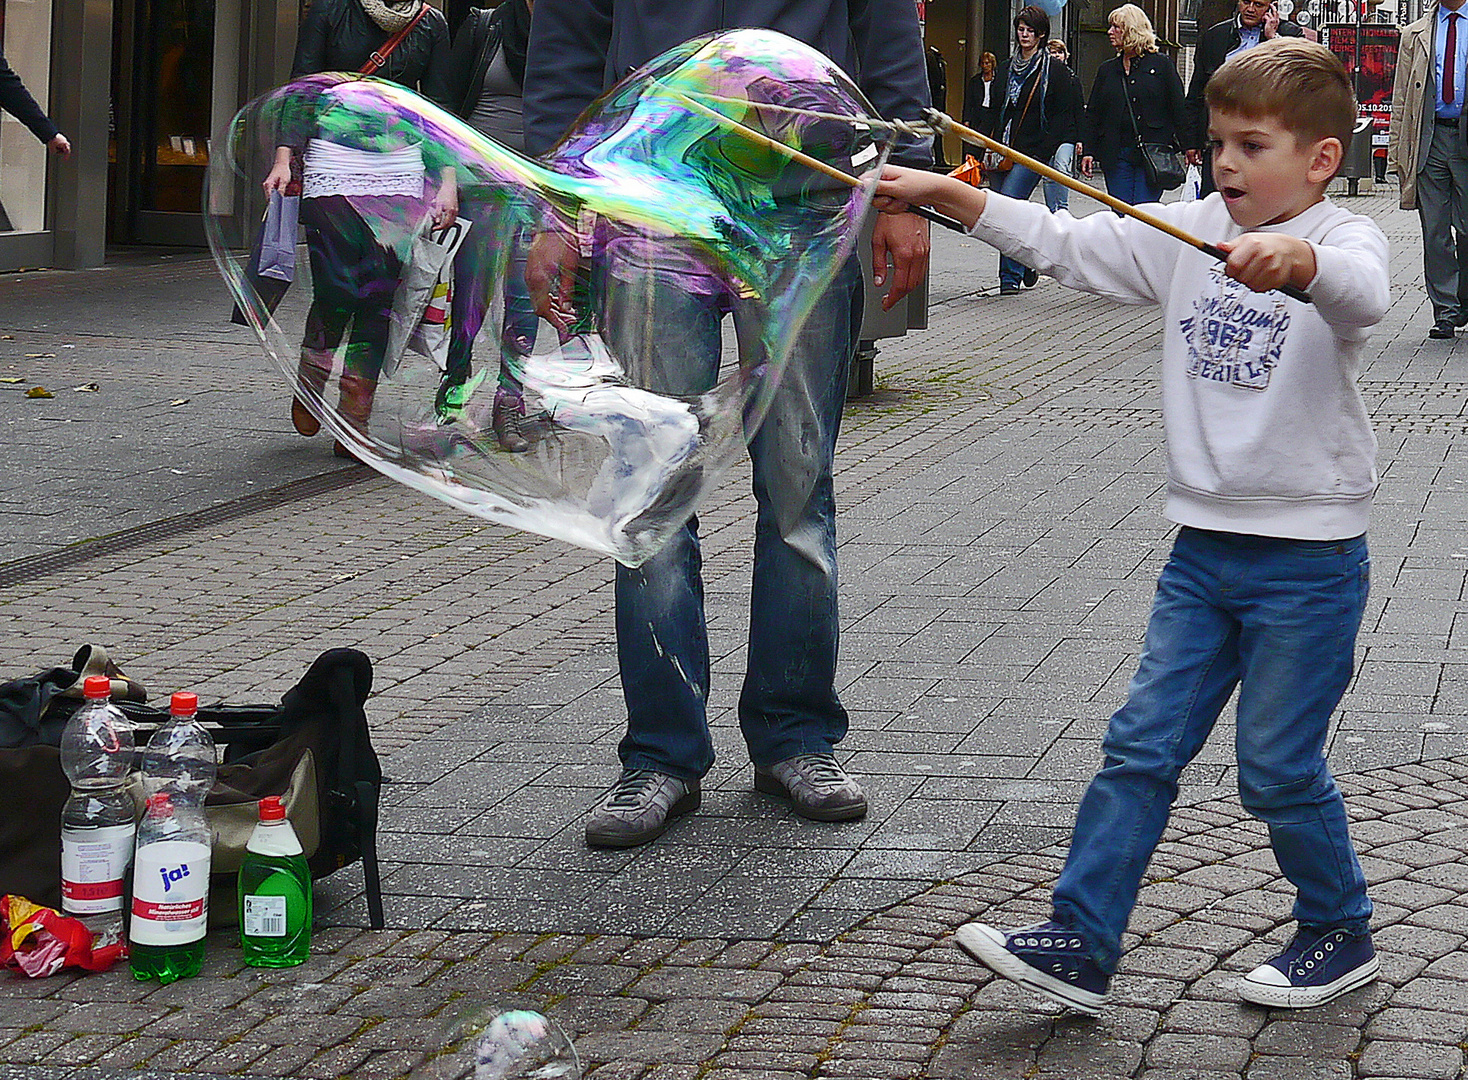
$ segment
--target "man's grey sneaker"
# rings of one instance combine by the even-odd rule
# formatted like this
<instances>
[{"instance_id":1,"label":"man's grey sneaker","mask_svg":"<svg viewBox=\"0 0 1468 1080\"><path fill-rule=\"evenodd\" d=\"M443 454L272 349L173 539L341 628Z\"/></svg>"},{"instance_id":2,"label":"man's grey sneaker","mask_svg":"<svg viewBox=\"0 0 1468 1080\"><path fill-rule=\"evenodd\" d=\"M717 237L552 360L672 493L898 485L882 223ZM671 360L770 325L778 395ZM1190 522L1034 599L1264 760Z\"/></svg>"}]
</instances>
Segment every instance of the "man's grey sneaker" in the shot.
<instances>
[{"instance_id":1,"label":"man's grey sneaker","mask_svg":"<svg viewBox=\"0 0 1468 1080\"><path fill-rule=\"evenodd\" d=\"M1239 995L1245 1001L1270 1007L1294 1009L1319 1006L1378 978L1379 965L1370 934L1354 934L1342 928L1321 934L1301 929L1279 955L1250 972L1239 984Z\"/></svg>"},{"instance_id":2,"label":"man's grey sneaker","mask_svg":"<svg viewBox=\"0 0 1468 1080\"><path fill-rule=\"evenodd\" d=\"M625 769L617 782L607 793L588 818L585 829L586 841L591 846L625 848L647 843L661 835L672 819L697 809L702 798L698 781L689 782L649 770Z\"/></svg>"},{"instance_id":3,"label":"man's grey sneaker","mask_svg":"<svg viewBox=\"0 0 1468 1080\"><path fill-rule=\"evenodd\" d=\"M955 944L972 957L1001 976L1082 1013L1094 1016L1107 999L1109 980L1092 959L1083 934L1051 921L1007 932L972 921L959 927L954 936Z\"/></svg>"},{"instance_id":4,"label":"man's grey sneaker","mask_svg":"<svg viewBox=\"0 0 1468 1080\"><path fill-rule=\"evenodd\" d=\"M765 767L756 766L754 782L756 791L789 800L796 815L818 821L847 821L862 818L868 810L867 799L860 785L839 766L832 754L804 754L792 757Z\"/></svg>"}]
</instances>

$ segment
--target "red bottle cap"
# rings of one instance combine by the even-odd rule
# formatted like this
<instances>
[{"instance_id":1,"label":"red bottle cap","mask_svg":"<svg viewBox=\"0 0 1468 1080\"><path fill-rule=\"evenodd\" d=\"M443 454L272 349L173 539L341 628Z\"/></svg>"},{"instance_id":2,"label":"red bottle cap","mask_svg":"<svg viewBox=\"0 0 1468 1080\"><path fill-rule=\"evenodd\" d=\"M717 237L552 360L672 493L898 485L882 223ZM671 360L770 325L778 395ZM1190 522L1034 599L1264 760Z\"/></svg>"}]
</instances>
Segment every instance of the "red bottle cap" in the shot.
<instances>
[{"instance_id":1,"label":"red bottle cap","mask_svg":"<svg viewBox=\"0 0 1468 1080\"><path fill-rule=\"evenodd\" d=\"M105 676L89 676L84 680L83 693L85 698L89 700L106 699L110 698L111 690L111 680Z\"/></svg>"},{"instance_id":2,"label":"red bottle cap","mask_svg":"<svg viewBox=\"0 0 1468 1080\"><path fill-rule=\"evenodd\" d=\"M198 701L196 693L179 691L172 694L170 704L170 712L172 716L186 717L196 715L198 707Z\"/></svg>"},{"instance_id":3,"label":"red bottle cap","mask_svg":"<svg viewBox=\"0 0 1468 1080\"><path fill-rule=\"evenodd\" d=\"M263 822L274 822L286 820L286 811L279 796L266 796L259 801L259 819Z\"/></svg>"}]
</instances>

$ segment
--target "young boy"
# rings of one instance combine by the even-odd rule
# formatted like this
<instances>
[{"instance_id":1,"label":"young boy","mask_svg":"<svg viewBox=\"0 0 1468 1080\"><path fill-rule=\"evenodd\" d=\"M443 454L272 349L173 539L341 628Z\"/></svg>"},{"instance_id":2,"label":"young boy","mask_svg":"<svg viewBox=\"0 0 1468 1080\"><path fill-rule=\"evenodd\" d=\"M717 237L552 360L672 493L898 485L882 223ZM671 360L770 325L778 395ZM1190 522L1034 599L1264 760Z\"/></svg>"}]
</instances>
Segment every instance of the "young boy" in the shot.
<instances>
[{"instance_id":1,"label":"young boy","mask_svg":"<svg viewBox=\"0 0 1468 1080\"><path fill-rule=\"evenodd\" d=\"M1244 807L1267 824L1276 861L1296 889L1296 935L1284 951L1243 978L1238 991L1246 1001L1285 1009L1319 1005L1376 978L1378 966L1368 926L1372 908L1348 832L1343 800L1322 756L1328 721L1352 673L1354 644L1368 589L1367 516L1375 486L1375 443L1355 381L1368 331L1389 307L1387 242L1375 222L1333 206L1323 192L1339 166L1357 116L1351 85L1339 59L1319 45L1291 38L1243 52L1223 65L1207 86L1216 193L1201 201L1148 208L1229 253L1224 264L1134 219L1101 212L1079 220L931 174L888 167L876 191L884 213L923 203L965 221L973 235L1070 286L1128 303L1157 303L1166 312L1161 381L1170 478L1166 515L1181 526L1158 586L1137 673L1103 740L1104 763L1081 800L1067 860L1055 887L1051 921L1007 933L974 921L956 931L956 944L999 974L1087 1014L1103 1004L1143 873L1168 819L1180 772L1200 749L1237 685L1239 789ZM1270 291L1288 283L1309 291L1313 305Z\"/></svg>"}]
</instances>

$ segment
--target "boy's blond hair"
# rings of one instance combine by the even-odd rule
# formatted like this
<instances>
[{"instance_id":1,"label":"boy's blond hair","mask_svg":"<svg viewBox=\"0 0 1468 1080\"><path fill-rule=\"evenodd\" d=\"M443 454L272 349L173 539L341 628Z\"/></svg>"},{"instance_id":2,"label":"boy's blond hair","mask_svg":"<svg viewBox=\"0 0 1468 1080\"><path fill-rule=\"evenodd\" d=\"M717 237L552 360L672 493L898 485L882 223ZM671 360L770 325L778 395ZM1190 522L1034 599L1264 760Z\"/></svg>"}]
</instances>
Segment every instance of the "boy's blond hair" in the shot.
<instances>
[{"instance_id":1,"label":"boy's blond hair","mask_svg":"<svg viewBox=\"0 0 1468 1080\"><path fill-rule=\"evenodd\" d=\"M1303 143L1329 138L1339 139L1344 150L1348 150L1359 112L1350 79L1340 59L1324 45L1296 38L1277 38L1233 56L1217 70L1206 85L1205 96L1210 110L1257 118L1277 119Z\"/></svg>"},{"instance_id":2,"label":"boy's blond hair","mask_svg":"<svg viewBox=\"0 0 1468 1080\"><path fill-rule=\"evenodd\" d=\"M1114 23L1122 29L1123 33L1121 44L1123 50L1135 49L1140 55L1159 51L1154 28L1144 10L1135 4L1126 3L1109 12L1108 23Z\"/></svg>"}]
</instances>

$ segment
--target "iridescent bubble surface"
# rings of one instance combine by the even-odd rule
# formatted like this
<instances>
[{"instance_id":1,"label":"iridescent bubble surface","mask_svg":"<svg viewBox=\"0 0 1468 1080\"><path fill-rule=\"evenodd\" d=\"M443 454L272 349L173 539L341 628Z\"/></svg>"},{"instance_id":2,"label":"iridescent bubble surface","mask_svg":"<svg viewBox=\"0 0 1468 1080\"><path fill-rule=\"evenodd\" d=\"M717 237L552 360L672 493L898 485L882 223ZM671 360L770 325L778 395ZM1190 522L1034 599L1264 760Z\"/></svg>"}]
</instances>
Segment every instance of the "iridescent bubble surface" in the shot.
<instances>
[{"instance_id":1,"label":"iridescent bubble surface","mask_svg":"<svg viewBox=\"0 0 1468 1080\"><path fill-rule=\"evenodd\" d=\"M492 1007L471 1009L454 1018L443 1030L439 1044L431 1048L427 1059L413 1072L411 1080L580 1080L582 1074L579 1059L571 1040L554 1021L534 1010L519 1008L501 1010Z\"/></svg>"},{"instance_id":2,"label":"iridescent bubble surface","mask_svg":"<svg viewBox=\"0 0 1468 1080\"><path fill-rule=\"evenodd\" d=\"M237 303L302 402L351 452L387 475L488 520L555 537L638 566L693 512L759 423L810 308L851 253L884 149L885 129L869 126L870 108L850 80L818 52L775 32L746 29L696 39L666 53L604 95L541 162L504 149L429 102L392 83L338 74L307 76L251 103L234 119L227 153L215 155L205 200L211 247ZM258 228L242 218L247 188L256 196L278 146L292 147L305 179L294 281L272 312L271 283L252 283L242 249ZM483 326L472 345L445 350L433 290L444 249L432 242L432 211L450 184L457 185L460 222L470 223L454 263L457 287L488 297ZM733 315L714 330L722 355L678 345L691 292ZM834 174L867 178L854 187Z\"/></svg>"}]
</instances>

